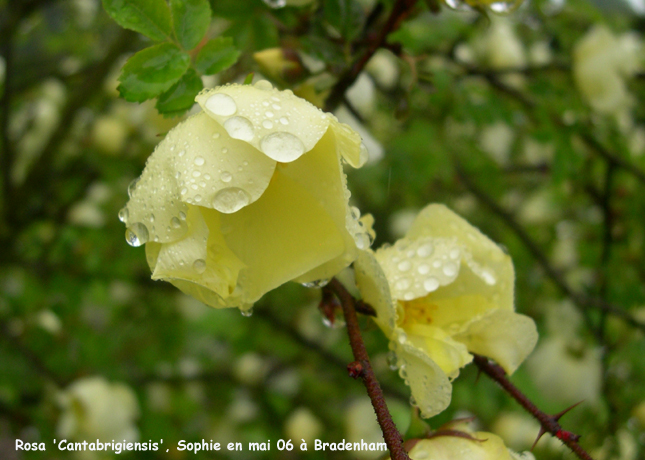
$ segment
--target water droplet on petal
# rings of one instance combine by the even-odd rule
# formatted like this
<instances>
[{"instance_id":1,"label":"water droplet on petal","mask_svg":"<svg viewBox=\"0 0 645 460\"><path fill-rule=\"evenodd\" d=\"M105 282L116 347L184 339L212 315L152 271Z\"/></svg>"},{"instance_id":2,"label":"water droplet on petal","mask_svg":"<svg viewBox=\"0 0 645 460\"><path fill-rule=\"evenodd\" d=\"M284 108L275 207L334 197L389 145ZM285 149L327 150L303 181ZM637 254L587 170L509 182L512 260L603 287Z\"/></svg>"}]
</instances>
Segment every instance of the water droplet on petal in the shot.
<instances>
[{"instance_id":1,"label":"water droplet on petal","mask_svg":"<svg viewBox=\"0 0 645 460\"><path fill-rule=\"evenodd\" d=\"M250 203L250 197L246 191L236 187L228 187L217 192L212 201L212 206L219 211L226 214L234 213Z\"/></svg>"},{"instance_id":2,"label":"water droplet on petal","mask_svg":"<svg viewBox=\"0 0 645 460\"><path fill-rule=\"evenodd\" d=\"M126 239L127 243L134 247L138 247L144 244L148 241L149 236L147 228L144 224L136 222L131 226L126 229Z\"/></svg>"},{"instance_id":3,"label":"water droplet on petal","mask_svg":"<svg viewBox=\"0 0 645 460\"><path fill-rule=\"evenodd\" d=\"M426 279L423 284L424 288L427 292L432 292L439 288L439 282L436 278L432 277L431 277L427 279Z\"/></svg>"},{"instance_id":4,"label":"water droplet on petal","mask_svg":"<svg viewBox=\"0 0 645 460\"><path fill-rule=\"evenodd\" d=\"M311 288L321 288L325 286L329 283L330 279L318 279L320 280L315 280L310 282L302 283L301 283L304 287Z\"/></svg>"},{"instance_id":5,"label":"water droplet on petal","mask_svg":"<svg viewBox=\"0 0 645 460\"><path fill-rule=\"evenodd\" d=\"M137 178L130 182L127 189L128 195L131 199L132 197L132 195L136 188L138 181L139 183L139 178Z\"/></svg>"},{"instance_id":6,"label":"water droplet on petal","mask_svg":"<svg viewBox=\"0 0 645 460\"><path fill-rule=\"evenodd\" d=\"M451 259L456 260L460 257L460 250L456 248L450 251L449 255Z\"/></svg>"},{"instance_id":7,"label":"water droplet on petal","mask_svg":"<svg viewBox=\"0 0 645 460\"><path fill-rule=\"evenodd\" d=\"M274 113L270 111L266 111L265 114L268 118L270 118L274 117Z\"/></svg>"},{"instance_id":8,"label":"water droplet on petal","mask_svg":"<svg viewBox=\"0 0 645 460\"><path fill-rule=\"evenodd\" d=\"M179 212L179 217L180 219L185 221L186 219L186 214L182 211Z\"/></svg>"},{"instance_id":9,"label":"water droplet on petal","mask_svg":"<svg viewBox=\"0 0 645 460\"><path fill-rule=\"evenodd\" d=\"M258 89L263 90L271 90L273 87L271 83L269 81L265 80L258 80L253 86ZM285 4L281 6L287 5L286 4L286 0L283 0Z\"/></svg>"},{"instance_id":10,"label":"water droplet on petal","mask_svg":"<svg viewBox=\"0 0 645 460\"><path fill-rule=\"evenodd\" d=\"M288 163L300 157L305 152L305 147L302 141L292 134L284 132L277 132L265 136L261 141L260 148L267 156L276 161Z\"/></svg>"},{"instance_id":11,"label":"water droplet on petal","mask_svg":"<svg viewBox=\"0 0 645 460\"><path fill-rule=\"evenodd\" d=\"M196 202L201 202L202 198L202 196L198 194L194 196L195 203Z\"/></svg>"},{"instance_id":12,"label":"water droplet on petal","mask_svg":"<svg viewBox=\"0 0 645 460\"><path fill-rule=\"evenodd\" d=\"M398 370L398 358L395 352L393 351L389 351L387 355L387 361L390 369L394 371Z\"/></svg>"},{"instance_id":13,"label":"water droplet on petal","mask_svg":"<svg viewBox=\"0 0 645 460\"><path fill-rule=\"evenodd\" d=\"M404 260L398 264L398 269L403 272L410 270L411 266L411 262L407 260Z\"/></svg>"},{"instance_id":14,"label":"water droplet on petal","mask_svg":"<svg viewBox=\"0 0 645 460\"><path fill-rule=\"evenodd\" d=\"M199 156L197 156L194 160L195 165L199 166L204 165L205 161L203 157Z\"/></svg>"},{"instance_id":15,"label":"water droplet on petal","mask_svg":"<svg viewBox=\"0 0 645 460\"><path fill-rule=\"evenodd\" d=\"M176 229L180 228L181 227L181 223L179 219L176 217L172 217L171 220L171 226Z\"/></svg>"},{"instance_id":16,"label":"water droplet on petal","mask_svg":"<svg viewBox=\"0 0 645 460\"><path fill-rule=\"evenodd\" d=\"M433 248L432 244L428 243L426 243L419 247L416 252L419 257L425 257L423 258L430 256L433 252Z\"/></svg>"},{"instance_id":17,"label":"water droplet on petal","mask_svg":"<svg viewBox=\"0 0 645 460\"><path fill-rule=\"evenodd\" d=\"M481 276L488 285L495 285L497 281L495 275L494 277L493 273L486 269L485 269L481 272Z\"/></svg>"},{"instance_id":18,"label":"water droplet on petal","mask_svg":"<svg viewBox=\"0 0 645 460\"><path fill-rule=\"evenodd\" d=\"M446 276L454 276L457 272L458 268L456 264L452 262L448 262L443 266L443 271Z\"/></svg>"},{"instance_id":19,"label":"water droplet on petal","mask_svg":"<svg viewBox=\"0 0 645 460\"><path fill-rule=\"evenodd\" d=\"M242 140L247 142L252 140L255 135L253 126L251 122L246 118L240 116L236 116L229 119L224 123L224 127L228 133L232 138Z\"/></svg>"},{"instance_id":20,"label":"water droplet on petal","mask_svg":"<svg viewBox=\"0 0 645 460\"><path fill-rule=\"evenodd\" d=\"M221 173L220 177L221 181L227 183L231 181L232 180L232 176L229 172L225 171Z\"/></svg>"},{"instance_id":21,"label":"water droplet on petal","mask_svg":"<svg viewBox=\"0 0 645 460\"><path fill-rule=\"evenodd\" d=\"M272 129L273 127L273 123L268 120L265 120L262 122L262 126L266 129Z\"/></svg>"},{"instance_id":22,"label":"water droplet on petal","mask_svg":"<svg viewBox=\"0 0 645 460\"><path fill-rule=\"evenodd\" d=\"M127 224L127 221L129 217L129 212L127 207L123 207L118 213L118 217L120 221Z\"/></svg>"},{"instance_id":23,"label":"water droplet on petal","mask_svg":"<svg viewBox=\"0 0 645 460\"><path fill-rule=\"evenodd\" d=\"M279 120L280 123L285 126L289 124L289 121L287 117L281 117Z\"/></svg>"},{"instance_id":24,"label":"water droplet on petal","mask_svg":"<svg viewBox=\"0 0 645 460\"><path fill-rule=\"evenodd\" d=\"M206 269L206 262L202 259L196 259L193 263L193 268L196 272L200 274L204 272Z\"/></svg>"},{"instance_id":25,"label":"water droplet on petal","mask_svg":"<svg viewBox=\"0 0 645 460\"><path fill-rule=\"evenodd\" d=\"M263 0L266 5L273 9L277 9L282 8L286 6L286 0Z\"/></svg>"},{"instance_id":26,"label":"water droplet on petal","mask_svg":"<svg viewBox=\"0 0 645 460\"><path fill-rule=\"evenodd\" d=\"M228 116L232 115L237 112L237 107L235 101L229 95L222 93L217 93L208 98L205 104L205 108L211 112L216 115L223 116Z\"/></svg>"},{"instance_id":27,"label":"water droplet on petal","mask_svg":"<svg viewBox=\"0 0 645 460\"><path fill-rule=\"evenodd\" d=\"M362 141L360 145L359 158L358 167L360 167L364 165L368 160L369 156L369 154L368 150L366 146Z\"/></svg>"},{"instance_id":28,"label":"water droplet on petal","mask_svg":"<svg viewBox=\"0 0 645 460\"><path fill-rule=\"evenodd\" d=\"M421 264L417 269L418 273L422 275L429 273L430 269L428 265L424 264Z\"/></svg>"},{"instance_id":29,"label":"water droplet on petal","mask_svg":"<svg viewBox=\"0 0 645 460\"><path fill-rule=\"evenodd\" d=\"M247 317L248 317L252 316L253 312L253 308L250 308L246 310L240 310L242 316Z\"/></svg>"}]
</instances>

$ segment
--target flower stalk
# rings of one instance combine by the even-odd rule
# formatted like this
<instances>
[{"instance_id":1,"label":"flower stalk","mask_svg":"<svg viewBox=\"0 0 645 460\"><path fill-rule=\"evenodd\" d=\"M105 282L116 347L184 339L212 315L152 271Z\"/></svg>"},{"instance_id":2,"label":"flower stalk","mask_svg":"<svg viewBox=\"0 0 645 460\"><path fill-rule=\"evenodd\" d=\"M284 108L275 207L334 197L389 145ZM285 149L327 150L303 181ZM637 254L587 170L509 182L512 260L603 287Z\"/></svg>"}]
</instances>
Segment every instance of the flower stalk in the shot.
<instances>
[{"instance_id":1,"label":"flower stalk","mask_svg":"<svg viewBox=\"0 0 645 460\"><path fill-rule=\"evenodd\" d=\"M357 376L362 379L373 406L386 443L393 460L410 460L403 446L403 439L391 417L379 383L372 368L361 334L356 311L356 300L337 279L333 278L327 286L323 289L334 293L340 301L345 319L350 343L355 360L360 365L354 365L351 369L360 369Z\"/></svg>"}]
</instances>

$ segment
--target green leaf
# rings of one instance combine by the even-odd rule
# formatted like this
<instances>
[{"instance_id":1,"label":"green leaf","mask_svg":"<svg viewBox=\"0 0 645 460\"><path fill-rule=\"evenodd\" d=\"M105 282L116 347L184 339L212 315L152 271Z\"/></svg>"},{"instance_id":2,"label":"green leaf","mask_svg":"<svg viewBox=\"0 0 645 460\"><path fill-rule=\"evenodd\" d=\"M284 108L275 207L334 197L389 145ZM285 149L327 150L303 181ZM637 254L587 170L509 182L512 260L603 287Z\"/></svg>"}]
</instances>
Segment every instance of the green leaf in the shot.
<instances>
[{"instance_id":1,"label":"green leaf","mask_svg":"<svg viewBox=\"0 0 645 460\"><path fill-rule=\"evenodd\" d=\"M355 0L327 0L324 5L324 15L326 22L330 25L347 40L351 40L357 37L361 34L365 20L365 14L361 5Z\"/></svg>"},{"instance_id":2,"label":"green leaf","mask_svg":"<svg viewBox=\"0 0 645 460\"><path fill-rule=\"evenodd\" d=\"M195 101L195 97L203 88L203 84L201 78L193 69L189 69L177 83L173 85L170 89L160 95L156 105L157 110L167 116L179 116L192 107Z\"/></svg>"},{"instance_id":3,"label":"green leaf","mask_svg":"<svg viewBox=\"0 0 645 460\"><path fill-rule=\"evenodd\" d=\"M240 54L233 44L233 39L229 37L219 37L209 41L205 46L201 48L195 59L195 66L197 70L205 74L212 75L224 70L235 64Z\"/></svg>"},{"instance_id":4,"label":"green leaf","mask_svg":"<svg viewBox=\"0 0 645 460\"><path fill-rule=\"evenodd\" d=\"M177 40L186 50L190 50L197 46L199 42L205 34L210 23L211 15L210 7L207 0L171 0L170 4L172 15L173 26Z\"/></svg>"},{"instance_id":5,"label":"green leaf","mask_svg":"<svg viewBox=\"0 0 645 460\"><path fill-rule=\"evenodd\" d=\"M154 40L159 41L168 39L172 33L172 28L170 12L167 3L163 0L103 0L103 6L107 13L122 27L136 31Z\"/></svg>"},{"instance_id":6,"label":"green leaf","mask_svg":"<svg viewBox=\"0 0 645 460\"><path fill-rule=\"evenodd\" d=\"M140 102L157 96L168 89L179 80L191 64L189 55L179 49L176 45L169 43L162 43L140 51L130 58L126 63L119 78L120 84L118 88L122 97L131 102Z\"/></svg>"}]
</instances>

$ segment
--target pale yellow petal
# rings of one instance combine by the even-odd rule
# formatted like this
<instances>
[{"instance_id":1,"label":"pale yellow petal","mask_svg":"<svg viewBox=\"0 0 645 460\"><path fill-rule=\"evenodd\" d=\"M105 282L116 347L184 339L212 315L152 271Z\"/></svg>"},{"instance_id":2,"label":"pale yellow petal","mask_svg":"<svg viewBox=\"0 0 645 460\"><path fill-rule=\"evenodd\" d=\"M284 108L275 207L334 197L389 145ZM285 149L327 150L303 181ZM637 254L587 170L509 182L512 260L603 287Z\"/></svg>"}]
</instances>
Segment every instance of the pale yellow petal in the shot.
<instances>
[{"instance_id":1,"label":"pale yellow petal","mask_svg":"<svg viewBox=\"0 0 645 460\"><path fill-rule=\"evenodd\" d=\"M447 376L433 360L425 353L410 343L400 332L395 331L393 344L396 355L400 374L410 388L415 404L419 407L422 417L429 418L445 410L450 403L452 387Z\"/></svg>"},{"instance_id":2,"label":"pale yellow petal","mask_svg":"<svg viewBox=\"0 0 645 460\"><path fill-rule=\"evenodd\" d=\"M505 310L494 310L488 314L471 322L464 331L454 336L455 339L465 344L470 352L493 358L507 373L512 374L531 352L537 343L538 335L534 321L526 316Z\"/></svg>"},{"instance_id":3,"label":"pale yellow petal","mask_svg":"<svg viewBox=\"0 0 645 460\"><path fill-rule=\"evenodd\" d=\"M489 458L481 442L460 437L454 436L439 436L431 439L423 439L416 444L411 450L409 454L411 460L421 460L425 459L438 460L455 460L459 459L470 460L504 460L503 458L497 459Z\"/></svg>"},{"instance_id":4,"label":"pale yellow petal","mask_svg":"<svg viewBox=\"0 0 645 460\"><path fill-rule=\"evenodd\" d=\"M231 138L221 125L202 112L190 118L171 131L163 142L172 152L170 163L174 172L182 201L192 204L214 209L224 213L232 213L247 205L256 201L266 189L275 170L276 162L272 160L247 143Z\"/></svg>"},{"instance_id":5,"label":"pale yellow petal","mask_svg":"<svg viewBox=\"0 0 645 460\"><path fill-rule=\"evenodd\" d=\"M368 150L362 142L360 135L349 126L347 124L338 122L334 117L330 125L331 130L335 133L336 147L347 163L356 168L363 166L368 161Z\"/></svg>"},{"instance_id":6,"label":"pale yellow petal","mask_svg":"<svg viewBox=\"0 0 645 460\"><path fill-rule=\"evenodd\" d=\"M439 238L456 238L464 249L462 256L465 263L483 282L491 287L490 294L499 308L514 310L513 295L514 272L511 258L500 247L465 220L441 204L432 204L421 210L405 238L412 240L428 237Z\"/></svg>"},{"instance_id":7,"label":"pale yellow petal","mask_svg":"<svg viewBox=\"0 0 645 460\"><path fill-rule=\"evenodd\" d=\"M479 443L486 453L486 460L512 460L513 458L510 451L505 445L503 440L498 436L492 433L479 431L481 432L475 432L473 436L483 442Z\"/></svg>"},{"instance_id":8,"label":"pale yellow petal","mask_svg":"<svg viewBox=\"0 0 645 460\"><path fill-rule=\"evenodd\" d=\"M186 214L187 206L180 199L180 191L175 178L175 172L172 166L172 156L171 145L164 140L157 147L146 163L146 167L139 178L132 182L128 190L130 197L129 202L119 215L129 229L135 233L139 241L133 245L138 246L149 242L171 242L183 237L187 230L186 222L181 218Z\"/></svg>"},{"instance_id":9,"label":"pale yellow petal","mask_svg":"<svg viewBox=\"0 0 645 460\"><path fill-rule=\"evenodd\" d=\"M408 300L423 297L445 285L451 285L459 275L463 253L462 246L453 238L435 238L427 236L416 240L408 237L399 240L391 247L381 248L376 252L376 256L389 282L392 294L395 299Z\"/></svg>"},{"instance_id":10,"label":"pale yellow petal","mask_svg":"<svg viewBox=\"0 0 645 460\"><path fill-rule=\"evenodd\" d=\"M224 127L231 137L246 142L277 162L286 163L293 161L312 149L329 128L330 117L308 102L296 96L289 90L279 91L264 80L253 85L229 85L203 91L197 96L196 100L207 114Z\"/></svg>"},{"instance_id":11,"label":"pale yellow petal","mask_svg":"<svg viewBox=\"0 0 645 460\"><path fill-rule=\"evenodd\" d=\"M321 265L314 267L294 281L304 283L331 277L350 264L357 256L356 243L354 239L354 232L350 232L348 222L352 217L348 215L348 192L346 182L346 178L341 165L339 155L333 153L335 148L334 132L328 131L310 152L293 162L279 165L280 174L290 178L310 195L333 220L338 234L343 238L344 249L338 256Z\"/></svg>"},{"instance_id":12,"label":"pale yellow petal","mask_svg":"<svg viewBox=\"0 0 645 460\"><path fill-rule=\"evenodd\" d=\"M313 267L323 264L343 253L345 244L334 220L306 188L281 172L278 167L269 187L259 200L235 213L221 215L221 231L228 246L247 267L240 271L238 283L247 303L255 302L266 292L309 271Z\"/></svg>"},{"instance_id":13,"label":"pale yellow petal","mask_svg":"<svg viewBox=\"0 0 645 460\"><path fill-rule=\"evenodd\" d=\"M397 316L390 293L389 285L380 265L376 259L373 252L369 250L360 251L357 259L354 263L356 282L362 296L362 300L372 306L375 310L377 315L374 320L384 332L387 337L391 337L397 322Z\"/></svg>"},{"instance_id":14,"label":"pale yellow petal","mask_svg":"<svg viewBox=\"0 0 645 460\"><path fill-rule=\"evenodd\" d=\"M452 339L453 338L440 328L423 324L414 324L404 328L411 343L430 357L451 380L458 376L460 368L471 362L472 358L464 344Z\"/></svg>"},{"instance_id":15,"label":"pale yellow petal","mask_svg":"<svg viewBox=\"0 0 645 460\"><path fill-rule=\"evenodd\" d=\"M245 266L228 248L219 229L219 214L211 210L208 223L202 216L203 207L189 206L187 218L188 226L188 232L184 238L172 243L162 244L157 256L152 275L152 279L162 279L172 282L183 290L188 288L192 289L191 284L198 285L216 294L220 299L225 299L232 295L236 286L239 270ZM223 306L223 302L219 301L215 304L210 298L206 303L213 306ZM203 302L207 295L202 293L200 297Z\"/></svg>"}]
</instances>

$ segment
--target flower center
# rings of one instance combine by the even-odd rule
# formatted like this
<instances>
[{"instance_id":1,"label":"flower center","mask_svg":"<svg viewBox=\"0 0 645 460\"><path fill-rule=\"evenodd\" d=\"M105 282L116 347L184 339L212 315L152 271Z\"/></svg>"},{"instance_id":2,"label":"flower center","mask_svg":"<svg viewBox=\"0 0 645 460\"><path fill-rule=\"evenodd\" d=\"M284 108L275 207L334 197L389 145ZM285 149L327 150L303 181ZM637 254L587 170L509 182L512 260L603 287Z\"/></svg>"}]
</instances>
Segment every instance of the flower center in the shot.
<instances>
[{"instance_id":1,"label":"flower center","mask_svg":"<svg viewBox=\"0 0 645 460\"><path fill-rule=\"evenodd\" d=\"M401 325L403 327L415 324L431 324L433 321L432 315L440 308L427 297L423 298L420 298L409 301L398 301L403 309L403 321Z\"/></svg>"}]
</instances>

